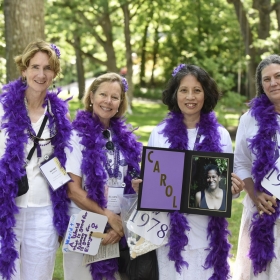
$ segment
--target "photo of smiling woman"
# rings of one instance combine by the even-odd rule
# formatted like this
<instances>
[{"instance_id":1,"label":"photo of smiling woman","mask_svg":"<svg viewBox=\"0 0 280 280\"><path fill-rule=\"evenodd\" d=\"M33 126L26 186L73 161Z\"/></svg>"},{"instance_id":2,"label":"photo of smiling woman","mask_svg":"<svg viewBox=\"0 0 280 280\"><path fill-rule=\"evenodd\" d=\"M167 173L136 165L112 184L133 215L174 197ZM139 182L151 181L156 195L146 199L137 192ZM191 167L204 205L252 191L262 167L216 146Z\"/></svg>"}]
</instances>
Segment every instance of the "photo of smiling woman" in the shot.
<instances>
[{"instance_id":1,"label":"photo of smiling woman","mask_svg":"<svg viewBox=\"0 0 280 280\"><path fill-rule=\"evenodd\" d=\"M212 164L208 164L205 168L205 175L204 177L206 181L206 188L196 193L195 198L196 207L203 209L214 209L222 211L224 211L226 206L226 190L221 188L220 189L221 174L218 167L216 165Z\"/></svg>"}]
</instances>

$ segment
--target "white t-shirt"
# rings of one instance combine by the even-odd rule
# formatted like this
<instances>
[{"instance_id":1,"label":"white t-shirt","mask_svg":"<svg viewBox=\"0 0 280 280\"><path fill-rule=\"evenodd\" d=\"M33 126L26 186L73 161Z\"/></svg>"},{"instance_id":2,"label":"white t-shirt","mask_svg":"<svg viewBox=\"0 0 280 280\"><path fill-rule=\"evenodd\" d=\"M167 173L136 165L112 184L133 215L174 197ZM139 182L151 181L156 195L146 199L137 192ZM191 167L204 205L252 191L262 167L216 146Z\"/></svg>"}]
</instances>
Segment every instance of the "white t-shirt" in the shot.
<instances>
[{"instance_id":1,"label":"white t-shirt","mask_svg":"<svg viewBox=\"0 0 280 280\"><path fill-rule=\"evenodd\" d=\"M53 148L50 142L49 144L41 147L42 157L40 158L37 157L37 151L35 150L31 159L29 163L26 168L27 176L28 177L29 189L27 193L21 196L16 198L16 205L23 208L30 207L42 207L51 205L51 201L48 183L41 173L39 167L41 162L44 161L44 156L46 155L50 156L53 152ZM7 137L5 129L0 131L0 157L2 157L5 151L7 141L10 139ZM26 159L29 152L35 143L29 138L27 145L25 143L24 147L25 159ZM37 134L43 121L44 116L43 114L36 123L32 123L32 127L36 134ZM48 127L48 120L43 131L41 138L50 138L50 131ZM5 122L2 120L4 112L1 102L0 105L0 123ZM40 141L41 146L47 143L49 141Z\"/></svg>"}]
</instances>

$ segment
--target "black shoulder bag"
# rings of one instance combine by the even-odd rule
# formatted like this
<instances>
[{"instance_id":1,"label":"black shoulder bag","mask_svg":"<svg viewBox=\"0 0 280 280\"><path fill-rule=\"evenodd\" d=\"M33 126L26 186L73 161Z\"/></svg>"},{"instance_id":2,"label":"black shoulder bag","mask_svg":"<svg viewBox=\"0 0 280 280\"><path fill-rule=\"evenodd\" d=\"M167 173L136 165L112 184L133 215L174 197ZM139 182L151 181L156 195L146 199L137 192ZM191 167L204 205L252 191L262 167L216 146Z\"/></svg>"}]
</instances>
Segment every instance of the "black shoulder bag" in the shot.
<instances>
[{"instance_id":1,"label":"black shoulder bag","mask_svg":"<svg viewBox=\"0 0 280 280\"><path fill-rule=\"evenodd\" d=\"M23 195L28 192L29 187L27 175L25 170L25 175L20 178L17 183L18 187L18 190L17 197ZM31 159L36 148L38 144L38 140L34 139L34 144L29 153L27 157L27 161L28 163ZM48 118L47 115L45 115L39 131L36 137L40 138L44 129L45 126Z\"/></svg>"}]
</instances>

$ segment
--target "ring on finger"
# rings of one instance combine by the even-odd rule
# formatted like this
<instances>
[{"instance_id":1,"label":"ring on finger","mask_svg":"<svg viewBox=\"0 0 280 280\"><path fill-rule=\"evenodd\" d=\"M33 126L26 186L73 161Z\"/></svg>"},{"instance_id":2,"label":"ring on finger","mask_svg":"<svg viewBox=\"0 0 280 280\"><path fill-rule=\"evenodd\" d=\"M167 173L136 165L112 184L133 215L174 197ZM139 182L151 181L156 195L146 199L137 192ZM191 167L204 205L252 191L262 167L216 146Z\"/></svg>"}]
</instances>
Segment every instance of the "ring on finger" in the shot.
<instances>
[{"instance_id":1,"label":"ring on finger","mask_svg":"<svg viewBox=\"0 0 280 280\"><path fill-rule=\"evenodd\" d=\"M267 203L271 206L272 206L272 202L271 201L267 201Z\"/></svg>"}]
</instances>

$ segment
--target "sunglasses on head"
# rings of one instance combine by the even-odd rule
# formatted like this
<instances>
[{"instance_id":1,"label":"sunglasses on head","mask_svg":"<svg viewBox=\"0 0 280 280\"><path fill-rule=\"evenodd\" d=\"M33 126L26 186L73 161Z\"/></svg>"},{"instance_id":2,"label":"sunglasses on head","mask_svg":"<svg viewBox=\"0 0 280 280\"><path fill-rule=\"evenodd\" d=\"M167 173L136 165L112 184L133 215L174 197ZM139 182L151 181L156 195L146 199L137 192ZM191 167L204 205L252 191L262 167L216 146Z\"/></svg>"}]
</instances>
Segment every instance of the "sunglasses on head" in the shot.
<instances>
[{"instance_id":1,"label":"sunglasses on head","mask_svg":"<svg viewBox=\"0 0 280 280\"><path fill-rule=\"evenodd\" d=\"M108 141L105 146L106 146L107 150L114 150L114 143L112 141ZM109 139L110 137L110 131L108 130L104 130L102 133L105 139Z\"/></svg>"}]
</instances>

